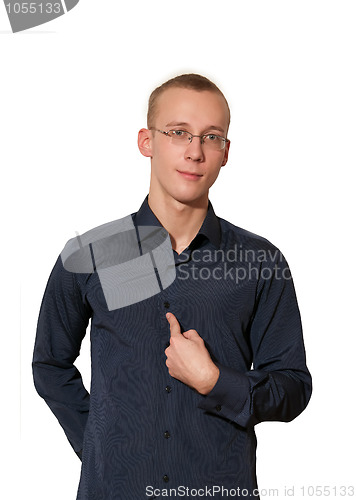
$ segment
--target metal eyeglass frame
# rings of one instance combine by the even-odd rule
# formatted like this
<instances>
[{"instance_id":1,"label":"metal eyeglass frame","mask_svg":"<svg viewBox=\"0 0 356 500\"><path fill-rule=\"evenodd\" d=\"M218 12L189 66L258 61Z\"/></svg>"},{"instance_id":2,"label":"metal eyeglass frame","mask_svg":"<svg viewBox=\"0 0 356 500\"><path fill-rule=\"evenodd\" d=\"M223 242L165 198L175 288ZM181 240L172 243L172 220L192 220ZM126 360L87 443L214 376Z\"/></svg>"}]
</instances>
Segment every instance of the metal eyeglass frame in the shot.
<instances>
[{"instance_id":1,"label":"metal eyeglass frame","mask_svg":"<svg viewBox=\"0 0 356 500\"><path fill-rule=\"evenodd\" d=\"M202 146L205 142L205 138L209 136L209 135L213 135L223 140L224 141L224 145L219 149L222 150L226 147L226 144L230 142L230 140L217 134L211 133L206 134L202 135L195 135L185 130L173 130L165 131L151 127L149 130L154 130L159 132L163 134L168 137L172 137L169 134L173 132L183 132L187 134L188 134L188 139L190 144L191 144L194 137L198 137Z\"/></svg>"}]
</instances>

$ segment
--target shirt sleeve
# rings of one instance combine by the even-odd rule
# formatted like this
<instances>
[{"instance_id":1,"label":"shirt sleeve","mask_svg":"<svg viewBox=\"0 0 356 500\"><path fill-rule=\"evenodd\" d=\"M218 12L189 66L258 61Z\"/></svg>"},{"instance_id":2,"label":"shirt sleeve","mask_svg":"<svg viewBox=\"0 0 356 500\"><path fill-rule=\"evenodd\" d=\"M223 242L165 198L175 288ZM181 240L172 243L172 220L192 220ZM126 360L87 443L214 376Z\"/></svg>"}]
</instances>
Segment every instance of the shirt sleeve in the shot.
<instances>
[{"instance_id":1,"label":"shirt sleeve","mask_svg":"<svg viewBox=\"0 0 356 500\"><path fill-rule=\"evenodd\" d=\"M220 374L218 381L210 393L202 399L198 407L228 419L244 427L252 426L263 421L291 421L305 409L311 396L312 386L311 377L307 367L300 315L292 278L284 257L280 254L279 263L262 266L257 289L255 308L248 333L248 338L253 360L253 369L244 373L230 366L224 366L218 363Z\"/></svg>"},{"instance_id":2,"label":"shirt sleeve","mask_svg":"<svg viewBox=\"0 0 356 500\"><path fill-rule=\"evenodd\" d=\"M81 342L85 335L91 312L91 308L85 301L75 274L64 270L61 257L59 256L49 278L42 301L39 316L32 364L34 381L37 392L46 402L58 420L74 450L80 458L83 442L84 433L89 411L89 394L84 386L81 375L74 363L80 352Z\"/></svg>"}]
</instances>

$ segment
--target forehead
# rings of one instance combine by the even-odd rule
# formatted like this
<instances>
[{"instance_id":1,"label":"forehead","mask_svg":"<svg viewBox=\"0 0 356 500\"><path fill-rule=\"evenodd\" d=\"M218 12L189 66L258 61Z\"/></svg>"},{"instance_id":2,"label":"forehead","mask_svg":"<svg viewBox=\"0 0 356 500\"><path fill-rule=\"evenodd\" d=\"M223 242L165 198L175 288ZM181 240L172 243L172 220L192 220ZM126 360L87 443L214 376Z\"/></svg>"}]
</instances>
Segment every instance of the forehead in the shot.
<instances>
[{"instance_id":1,"label":"forehead","mask_svg":"<svg viewBox=\"0 0 356 500\"><path fill-rule=\"evenodd\" d=\"M172 123L184 123L194 128L191 132L200 131L216 126L223 129L227 134L229 115L227 106L223 97L218 93L211 91L198 91L190 89L178 88L169 88L162 93L157 100L156 117L156 126L164 127Z\"/></svg>"}]
</instances>

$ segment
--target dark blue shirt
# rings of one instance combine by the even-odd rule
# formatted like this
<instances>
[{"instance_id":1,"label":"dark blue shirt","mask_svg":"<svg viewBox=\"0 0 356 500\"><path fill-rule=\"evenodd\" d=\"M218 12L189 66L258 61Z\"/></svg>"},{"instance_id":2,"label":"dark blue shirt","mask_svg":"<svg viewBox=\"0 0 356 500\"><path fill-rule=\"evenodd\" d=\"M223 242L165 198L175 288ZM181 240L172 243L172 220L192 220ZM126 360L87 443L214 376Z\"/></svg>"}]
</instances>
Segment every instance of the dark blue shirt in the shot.
<instances>
[{"instance_id":1,"label":"dark blue shirt","mask_svg":"<svg viewBox=\"0 0 356 500\"><path fill-rule=\"evenodd\" d=\"M303 411L311 396L311 378L306 365L300 317L294 287L286 261L278 249L265 239L240 228L216 216L210 201L207 214L200 230L188 247L179 256L173 249L177 275L172 285L149 298L109 312L97 273L77 274L65 270L59 257L51 273L41 305L33 361L34 385L58 419L70 443L83 462L77 500L136 500L167 495L188 498L223 498L242 495L242 490L248 490L248 495L256 494L256 439L253 425L268 420L290 421ZM169 375L164 352L169 343L170 329L165 314L169 311L175 314L183 330L196 329L220 370L219 379L210 393L204 396ZM90 329L92 369L90 395L84 387L81 376L74 365L90 320ZM161 226L149 206L146 198L138 212L131 215L135 226Z\"/></svg>"}]
</instances>

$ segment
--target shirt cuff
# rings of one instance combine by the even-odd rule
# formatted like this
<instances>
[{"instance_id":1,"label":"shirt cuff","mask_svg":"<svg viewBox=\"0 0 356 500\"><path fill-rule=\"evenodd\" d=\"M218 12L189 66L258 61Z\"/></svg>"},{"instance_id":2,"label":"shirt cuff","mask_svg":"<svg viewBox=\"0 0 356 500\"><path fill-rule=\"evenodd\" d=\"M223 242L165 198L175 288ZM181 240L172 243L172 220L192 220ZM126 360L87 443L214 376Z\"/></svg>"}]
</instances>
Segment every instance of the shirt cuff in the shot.
<instances>
[{"instance_id":1,"label":"shirt cuff","mask_svg":"<svg viewBox=\"0 0 356 500\"><path fill-rule=\"evenodd\" d=\"M226 418L233 421L237 422L239 414L243 411L247 401L249 400L250 386L248 377L242 373L225 366L222 366L216 363L220 371L220 374L217 382L213 388L202 400L199 404L198 407L216 415Z\"/></svg>"}]
</instances>

